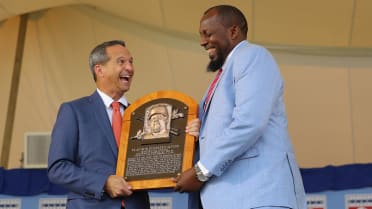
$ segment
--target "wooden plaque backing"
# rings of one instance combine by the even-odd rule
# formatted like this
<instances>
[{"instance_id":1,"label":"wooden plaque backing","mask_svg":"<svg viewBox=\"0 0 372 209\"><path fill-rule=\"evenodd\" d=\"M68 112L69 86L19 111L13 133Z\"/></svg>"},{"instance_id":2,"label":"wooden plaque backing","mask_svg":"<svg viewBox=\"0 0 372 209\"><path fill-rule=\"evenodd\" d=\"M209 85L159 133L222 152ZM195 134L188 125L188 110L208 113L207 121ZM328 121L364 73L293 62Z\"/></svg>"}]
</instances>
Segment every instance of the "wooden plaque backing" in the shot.
<instances>
[{"instance_id":1,"label":"wooden plaque backing","mask_svg":"<svg viewBox=\"0 0 372 209\"><path fill-rule=\"evenodd\" d=\"M125 178L135 190L150 189L173 188L175 185L171 178L193 166L193 162L195 141L195 137L184 132L186 124L197 117L198 105L191 97L176 91L157 91L144 96L133 103L126 109L124 115L117 163L116 174ZM156 138L151 136L146 139L145 128L149 122L145 123L152 107L166 104L168 106L169 120L169 128L172 130L167 137ZM172 161L171 166L168 166L172 171L164 173L156 173L162 171L163 167L167 167L162 164L158 165L158 160L157 151L161 155L160 159L167 161ZM147 164L149 161L153 161L149 169L143 168L141 163ZM157 171L153 173L147 173L153 169ZM145 154L141 153L141 150L146 150ZM150 157L154 157L153 153L156 153L155 159ZM181 160L178 163L174 158ZM146 152L151 153L147 157ZM139 173L139 175L133 175L133 173ZM177 166L177 170L172 168ZM132 170L142 170L139 172ZM132 157L139 155L141 157ZM128 172L131 176L127 176ZM145 167L150 165L143 165Z\"/></svg>"}]
</instances>

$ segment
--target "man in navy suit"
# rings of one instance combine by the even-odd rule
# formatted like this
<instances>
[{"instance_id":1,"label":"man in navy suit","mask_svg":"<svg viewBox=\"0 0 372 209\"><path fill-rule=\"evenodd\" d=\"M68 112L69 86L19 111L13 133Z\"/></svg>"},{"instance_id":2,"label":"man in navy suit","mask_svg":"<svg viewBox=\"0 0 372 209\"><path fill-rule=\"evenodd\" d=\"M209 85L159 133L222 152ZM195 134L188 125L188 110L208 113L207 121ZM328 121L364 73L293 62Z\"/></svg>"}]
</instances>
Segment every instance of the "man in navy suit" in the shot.
<instances>
[{"instance_id":1,"label":"man in navy suit","mask_svg":"<svg viewBox=\"0 0 372 209\"><path fill-rule=\"evenodd\" d=\"M202 16L199 29L200 39L200 45L208 52L210 60L208 71L218 72L217 77L203 98L199 106L199 116L201 120L201 125L199 141L200 153L200 158L194 167L184 172L175 180L177 184L174 190L182 192L199 191L203 209L226 209L277 208L306 209L305 193L300 173L290 141L287 129L287 121L283 99L283 81L277 65L273 57L265 48L248 42L247 38L248 24L242 12L235 7L227 5L220 5L208 9ZM198 207L191 204L189 208L195 209Z\"/></svg>"},{"instance_id":2,"label":"man in navy suit","mask_svg":"<svg viewBox=\"0 0 372 209\"><path fill-rule=\"evenodd\" d=\"M117 143L111 126L113 109L110 104L115 101L121 102L120 109L121 115L129 104L123 94L129 90L134 73L133 58L123 41L114 40L100 44L93 49L89 58L89 63L97 89L92 95L62 104L59 111L52 133L52 141L50 146L48 164L48 176L51 182L61 185L69 190L67 208L72 209L118 209L122 208L131 209L150 209L148 191L133 191L131 185L121 177L115 175L116 164L118 155ZM199 129L199 121L195 120L187 127L186 132L198 137Z\"/></svg>"}]
</instances>

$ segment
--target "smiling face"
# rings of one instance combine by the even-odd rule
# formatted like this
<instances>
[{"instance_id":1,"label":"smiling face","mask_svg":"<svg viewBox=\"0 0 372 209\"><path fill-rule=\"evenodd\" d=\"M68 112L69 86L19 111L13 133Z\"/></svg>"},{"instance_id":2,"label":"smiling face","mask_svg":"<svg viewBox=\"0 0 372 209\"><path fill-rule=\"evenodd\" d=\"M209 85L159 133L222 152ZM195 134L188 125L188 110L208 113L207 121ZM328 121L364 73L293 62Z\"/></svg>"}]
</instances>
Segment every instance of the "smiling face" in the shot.
<instances>
[{"instance_id":1,"label":"smiling face","mask_svg":"<svg viewBox=\"0 0 372 209\"><path fill-rule=\"evenodd\" d=\"M218 70L222 66L231 50L233 49L234 45L231 35L231 31L230 28L226 27L221 23L220 19L216 10L211 10L203 16L200 22L199 32L200 36L200 45L206 49L210 58L210 62L208 65L208 71L214 71Z\"/></svg>"},{"instance_id":2,"label":"smiling face","mask_svg":"<svg viewBox=\"0 0 372 209\"><path fill-rule=\"evenodd\" d=\"M134 74L133 59L128 49L121 45L114 45L106 48L106 52L109 59L106 63L102 64L95 64L94 68L97 78L97 87L115 100L117 100L125 94L130 88L131 82Z\"/></svg>"}]
</instances>

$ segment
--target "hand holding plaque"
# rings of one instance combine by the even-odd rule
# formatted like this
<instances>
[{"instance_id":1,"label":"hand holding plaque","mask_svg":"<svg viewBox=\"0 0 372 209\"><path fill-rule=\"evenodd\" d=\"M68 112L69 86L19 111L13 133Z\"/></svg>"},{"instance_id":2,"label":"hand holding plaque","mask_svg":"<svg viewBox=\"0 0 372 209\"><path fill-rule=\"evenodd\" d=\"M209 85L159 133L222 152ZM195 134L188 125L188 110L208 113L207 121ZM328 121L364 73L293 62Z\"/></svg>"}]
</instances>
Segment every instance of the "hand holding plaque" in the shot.
<instances>
[{"instance_id":1,"label":"hand holding plaque","mask_svg":"<svg viewBox=\"0 0 372 209\"><path fill-rule=\"evenodd\" d=\"M176 186L171 178L191 167L193 163L194 147L195 140L193 136L186 133L185 128L189 121L194 120L197 116L197 104L193 99L181 93L173 91L158 91L145 96L141 98L127 108L124 115L118 157L116 174L125 178L125 180L131 184L134 190L141 189L149 189L170 188Z\"/></svg>"}]
</instances>

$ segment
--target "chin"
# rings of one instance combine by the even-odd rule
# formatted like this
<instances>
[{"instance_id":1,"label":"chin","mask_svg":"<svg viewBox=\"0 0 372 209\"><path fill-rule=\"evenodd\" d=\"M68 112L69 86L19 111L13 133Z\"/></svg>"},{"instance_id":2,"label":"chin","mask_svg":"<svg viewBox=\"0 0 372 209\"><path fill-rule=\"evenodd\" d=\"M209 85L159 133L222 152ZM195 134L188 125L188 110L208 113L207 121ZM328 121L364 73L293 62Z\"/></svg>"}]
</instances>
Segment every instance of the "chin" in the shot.
<instances>
[{"instance_id":1,"label":"chin","mask_svg":"<svg viewBox=\"0 0 372 209\"><path fill-rule=\"evenodd\" d=\"M129 91L130 87L123 87L122 86L121 91L125 93L125 92Z\"/></svg>"},{"instance_id":2,"label":"chin","mask_svg":"<svg viewBox=\"0 0 372 209\"><path fill-rule=\"evenodd\" d=\"M222 66L223 62L222 64L219 60L211 60L207 66L207 71L210 72L215 72L219 70Z\"/></svg>"}]
</instances>

